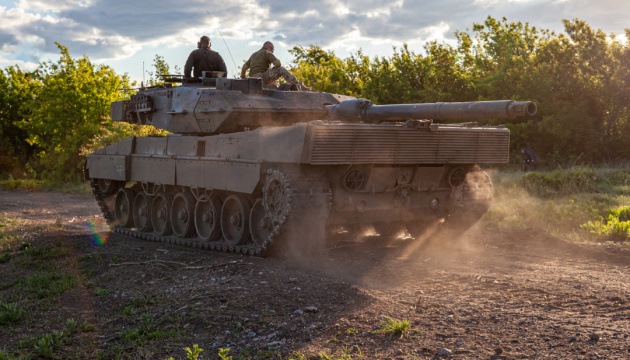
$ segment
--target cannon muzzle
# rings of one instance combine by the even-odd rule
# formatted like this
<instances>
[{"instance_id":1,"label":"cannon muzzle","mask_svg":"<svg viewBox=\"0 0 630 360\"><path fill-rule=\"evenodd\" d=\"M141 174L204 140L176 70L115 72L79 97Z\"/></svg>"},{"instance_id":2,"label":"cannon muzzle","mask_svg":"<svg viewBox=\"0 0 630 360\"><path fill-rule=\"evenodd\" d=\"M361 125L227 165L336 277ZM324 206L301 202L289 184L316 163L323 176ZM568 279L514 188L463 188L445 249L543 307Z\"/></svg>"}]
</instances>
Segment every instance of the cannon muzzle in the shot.
<instances>
[{"instance_id":1,"label":"cannon muzzle","mask_svg":"<svg viewBox=\"0 0 630 360\"><path fill-rule=\"evenodd\" d=\"M375 123L387 121L403 121L411 119L431 119L435 120L511 118L521 116L531 116L536 114L537 108L536 103L529 101L518 101L508 100L471 102L408 104L388 105L375 105L366 99L354 99L344 101L338 104L325 106L328 120Z\"/></svg>"}]
</instances>

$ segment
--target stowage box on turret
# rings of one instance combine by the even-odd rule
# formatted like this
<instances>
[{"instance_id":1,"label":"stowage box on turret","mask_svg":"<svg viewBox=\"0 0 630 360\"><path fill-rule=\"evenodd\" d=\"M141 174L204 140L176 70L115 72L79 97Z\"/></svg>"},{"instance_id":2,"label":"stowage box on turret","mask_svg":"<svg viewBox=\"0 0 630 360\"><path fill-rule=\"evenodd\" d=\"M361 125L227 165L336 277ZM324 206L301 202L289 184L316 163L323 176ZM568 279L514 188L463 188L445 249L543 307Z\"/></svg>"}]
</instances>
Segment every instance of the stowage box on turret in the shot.
<instances>
[{"instance_id":1,"label":"stowage box on turret","mask_svg":"<svg viewBox=\"0 0 630 360\"><path fill-rule=\"evenodd\" d=\"M308 225L309 232L340 227L348 229L369 224L384 238L391 237L405 227L411 237L417 237L427 225L440 219L462 228L468 227L487 211L492 199L492 185L488 176L475 165L508 162L509 130L501 126L477 126L473 123L443 125L433 120L506 118L536 114L534 102L498 101L389 105L375 105L367 100L327 93L299 91L295 88L264 89L260 78L236 79L217 78L183 82L182 86L162 86L142 89L129 100L112 103L112 120L154 126L173 133L163 137L135 137L111 144L90 154L85 165L85 174L109 224L118 232L151 240L173 242L212 249L262 255L280 241L298 241L291 236L282 236L289 229Z\"/></svg>"}]
</instances>

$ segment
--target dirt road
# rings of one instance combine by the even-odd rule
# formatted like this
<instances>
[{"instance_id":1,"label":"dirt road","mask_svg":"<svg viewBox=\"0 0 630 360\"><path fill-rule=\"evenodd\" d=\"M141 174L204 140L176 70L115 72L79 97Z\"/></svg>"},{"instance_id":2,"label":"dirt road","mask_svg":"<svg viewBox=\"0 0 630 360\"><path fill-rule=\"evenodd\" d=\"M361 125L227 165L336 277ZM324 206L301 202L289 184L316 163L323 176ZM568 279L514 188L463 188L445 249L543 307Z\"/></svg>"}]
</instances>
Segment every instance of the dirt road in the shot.
<instances>
[{"instance_id":1,"label":"dirt road","mask_svg":"<svg viewBox=\"0 0 630 360\"><path fill-rule=\"evenodd\" d=\"M103 224L97 206L89 196L13 191L0 193L0 218L25 218L24 237L35 243L60 243L73 249L65 265L83 279L80 284L53 300L57 305L41 313L51 319L45 329L31 323L0 327L0 349L15 352L21 339L58 327L70 316L92 323L96 331L85 334L77 343L86 345L88 357L115 358L185 358L183 347L199 343L205 359L215 359L220 348L231 348L229 355L245 358L315 358L418 359L629 359L630 355L630 247L626 246L569 243L533 229L521 232L494 232L478 225L460 237L433 228L419 241L402 238L386 245L375 234L342 239L341 246L301 259L282 256L267 259L206 251L143 241L113 233L103 246L93 246L93 235L86 223ZM17 261L0 264L0 286L16 275ZM12 288L0 291L0 299L13 298ZM127 336L135 330L138 338ZM149 336L160 330L160 336Z\"/></svg>"}]
</instances>

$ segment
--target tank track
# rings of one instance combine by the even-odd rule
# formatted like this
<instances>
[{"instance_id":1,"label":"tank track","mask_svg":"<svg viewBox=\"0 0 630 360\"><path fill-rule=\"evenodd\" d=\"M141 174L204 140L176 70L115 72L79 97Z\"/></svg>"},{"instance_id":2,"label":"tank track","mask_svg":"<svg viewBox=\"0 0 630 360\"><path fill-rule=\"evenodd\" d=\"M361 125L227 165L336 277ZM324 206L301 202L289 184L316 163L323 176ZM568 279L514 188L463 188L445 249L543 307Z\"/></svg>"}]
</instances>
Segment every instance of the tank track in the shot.
<instances>
[{"instance_id":1,"label":"tank track","mask_svg":"<svg viewBox=\"0 0 630 360\"><path fill-rule=\"evenodd\" d=\"M90 182L94 197L102 211L103 216L113 232L152 242L157 242L213 251L228 252L252 256L266 256L280 241L288 221L297 221L303 217L304 209L312 208L314 203L325 206L324 212L329 213L332 206L332 190L329 183L325 179L317 184L322 191L314 195L312 181L308 181L312 186L307 189L291 189L289 182L286 189L290 197L287 201L290 213L281 216L275 224L267 240L259 246L250 244L240 245L228 245L220 239L216 241L208 241L198 237L183 238L173 235L162 236L116 225L116 221L114 213L108 204L115 195L106 196L99 188L94 178ZM273 171L269 170L268 174L273 175L283 174L277 170ZM312 201L314 196L325 199L323 201Z\"/></svg>"}]
</instances>

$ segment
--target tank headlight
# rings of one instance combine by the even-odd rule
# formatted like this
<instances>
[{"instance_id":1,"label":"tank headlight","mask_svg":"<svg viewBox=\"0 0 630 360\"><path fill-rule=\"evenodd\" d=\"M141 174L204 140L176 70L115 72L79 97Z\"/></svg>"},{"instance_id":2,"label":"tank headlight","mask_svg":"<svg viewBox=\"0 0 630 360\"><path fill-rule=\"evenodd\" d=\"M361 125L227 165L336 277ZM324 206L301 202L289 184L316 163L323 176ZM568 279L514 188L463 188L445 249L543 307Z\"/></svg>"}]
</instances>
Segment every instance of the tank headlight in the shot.
<instances>
[{"instance_id":1,"label":"tank headlight","mask_svg":"<svg viewBox=\"0 0 630 360\"><path fill-rule=\"evenodd\" d=\"M435 199L432 199L430 203L430 207L433 209L437 209L439 206L440 202L438 198L433 198Z\"/></svg>"}]
</instances>

